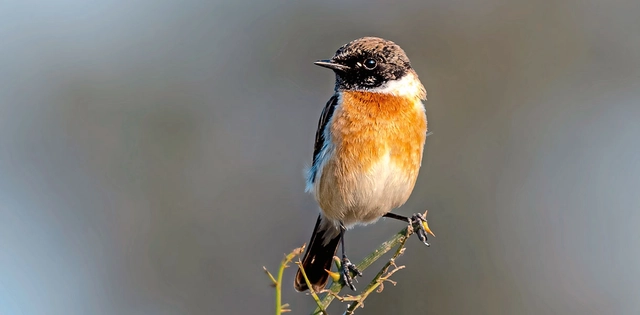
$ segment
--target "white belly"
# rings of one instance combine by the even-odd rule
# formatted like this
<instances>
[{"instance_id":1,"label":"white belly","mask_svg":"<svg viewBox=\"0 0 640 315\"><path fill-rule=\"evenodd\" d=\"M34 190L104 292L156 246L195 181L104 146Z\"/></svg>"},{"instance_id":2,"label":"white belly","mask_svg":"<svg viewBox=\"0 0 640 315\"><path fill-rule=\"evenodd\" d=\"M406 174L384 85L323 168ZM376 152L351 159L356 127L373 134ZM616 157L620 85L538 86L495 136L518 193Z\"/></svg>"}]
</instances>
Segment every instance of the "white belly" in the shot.
<instances>
[{"instance_id":1,"label":"white belly","mask_svg":"<svg viewBox=\"0 0 640 315\"><path fill-rule=\"evenodd\" d=\"M354 205L348 209L345 214L344 223L348 225L360 223L370 223L375 221L388 212L404 204L409 197L414 186L416 178L410 178L407 173L392 162L387 154L376 164L371 168L370 172L360 175L360 181L353 193Z\"/></svg>"},{"instance_id":2,"label":"white belly","mask_svg":"<svg viewBox=\"0 0 640 315\"><path fill-rule=\"evenodd\" d=\"M348 227L358 224L364 224L373 223L386 213L404 204L409 197L416 181L417 173L405 171L391 161L389 154L384 154L381 159L366 172L337 177L333 164L329 161L324 168L322 176L315 183L314 192L325 216L336 223L341 223ZM345 182L345 178L350 178L349 182Z\"/></svg>"}]
</instances>

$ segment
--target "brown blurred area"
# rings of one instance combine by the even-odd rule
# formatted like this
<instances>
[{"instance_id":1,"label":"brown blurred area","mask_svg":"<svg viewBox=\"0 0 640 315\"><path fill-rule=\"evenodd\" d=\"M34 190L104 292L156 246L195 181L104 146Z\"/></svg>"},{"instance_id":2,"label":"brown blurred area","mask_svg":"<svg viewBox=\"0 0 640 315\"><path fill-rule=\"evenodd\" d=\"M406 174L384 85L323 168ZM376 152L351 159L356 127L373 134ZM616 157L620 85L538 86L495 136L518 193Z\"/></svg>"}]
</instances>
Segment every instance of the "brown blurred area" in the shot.
<instances>
[{"instance_id":1,"label":"brown blurred area","mask_svg":"<svg viewBox=\"0 0 640 315\"><path fill-rule=\"evenodd\" d=\"M393 276L399 283L368 299L360 314L636 314L640 312L640 237L636 229L640 218L640 144L640 1L502 1L498 0L370 1L102 1L93 3L73 0L38 3L10 1L0 5L0 314L273 314L274 293L261 266L275 270L283 255L308 240L318 210L311 196L304 193L303 169L310 164L317 119L333 88L333 74L311 63L331 56L339 46L360 36L381 36L402 45L428 91L427 111L430 129L420 177L410 201L396 212L406 214L429 209L429 222L437 237L427 249L414 239L398 262L408 267ZM403 224L385 219L372 226L351 230L346 239L350 259L358 261ZM296 314L307 314L314 304L311 298L292 290L293 268L286 270L283 297ZM376 271L370 268L357 286L360 290ZM331 309L331 314L343 313L341 305Z\"/></svg>"}]
</instances>

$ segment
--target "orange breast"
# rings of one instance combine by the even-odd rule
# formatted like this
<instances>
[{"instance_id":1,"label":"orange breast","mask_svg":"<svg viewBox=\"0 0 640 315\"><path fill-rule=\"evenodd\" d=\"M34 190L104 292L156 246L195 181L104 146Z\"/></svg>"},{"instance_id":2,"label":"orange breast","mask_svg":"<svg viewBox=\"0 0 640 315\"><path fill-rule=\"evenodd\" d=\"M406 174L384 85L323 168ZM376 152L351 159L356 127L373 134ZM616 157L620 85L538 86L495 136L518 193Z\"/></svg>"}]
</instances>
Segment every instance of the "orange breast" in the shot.
<instances>
[{"instance_id":1,"label":"orange breast","mask_svg":"<svg viewBox=\"0 0 640 315\"><path fill-rule=\"evenodd\" d=\"M350 91L342 93L342 100L340 108L336 110L331 127L331 136L336 148L336 171L341 173L345 181L359 173L366 172L388 152L390 153L390 160L401 169L406 171L410 177L416 176L420 166L427 128L427 122L424 110L418 99L378 93Z\"/></svg>"}]
</instances>

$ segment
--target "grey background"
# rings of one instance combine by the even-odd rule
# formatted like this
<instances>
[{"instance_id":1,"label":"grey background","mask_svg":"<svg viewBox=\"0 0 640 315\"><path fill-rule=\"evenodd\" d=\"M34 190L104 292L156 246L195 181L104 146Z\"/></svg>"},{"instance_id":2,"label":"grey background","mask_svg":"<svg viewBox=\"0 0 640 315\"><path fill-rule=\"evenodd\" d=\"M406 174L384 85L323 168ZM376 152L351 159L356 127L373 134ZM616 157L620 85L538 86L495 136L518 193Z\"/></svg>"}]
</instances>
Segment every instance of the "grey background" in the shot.
<instances>
[{"instance_id":1,"label":"grey background","mask_svg":"<svg viewBox=\"0 0 640 315\"><path fill-rule=\"evenodd\" d=\"M502 1L498 0L366 1L95 1L4 1L0 5L0 314L273 314L274 294L261 266L275 270L283 254L307 241L318 210L311 196L304 193L303 169L311 162L314 132L321 109L332 92L333 74L312 64L314 60L330 57L340 45L360 36L381 36L397 42L406 50L430 95L426 105L432 136L428 137L421 175L410 201L397 212L406 214L429 209L429 223L437 235L428 249L413 238L400 262L408 266L394 277L400 283L369 299L361 314L636 314L640 312L640 237L636 229L640 220L640 143L640 1ZM348 233L347 245L351 258L357 261L403 225L387 220ZM307 314L313 304L310 297L292 291L293 267L286 272L283 298L297 314ZM330 309L332 314L341 314L343 306Z\"/></svg>"}]
</instances>

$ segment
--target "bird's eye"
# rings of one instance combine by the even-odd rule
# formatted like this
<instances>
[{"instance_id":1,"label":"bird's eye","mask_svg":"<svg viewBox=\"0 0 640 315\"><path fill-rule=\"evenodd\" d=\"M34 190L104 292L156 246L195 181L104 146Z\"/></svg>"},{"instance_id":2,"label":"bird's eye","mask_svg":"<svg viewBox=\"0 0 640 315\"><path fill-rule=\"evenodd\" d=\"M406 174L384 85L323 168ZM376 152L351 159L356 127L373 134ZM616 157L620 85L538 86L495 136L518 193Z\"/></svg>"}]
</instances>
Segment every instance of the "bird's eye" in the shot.
<instances>
[{"instance_id":1,"label":"bird's eye","mask_svg":"<svg viewBox=\"0 0 640 315\"><path fill-rule=\"evenodd\" d=\"M366 59L363 64L365 68L369 70L373 70L377 65L377 62L373 59Z\"/></svg>"}]
</instances>

